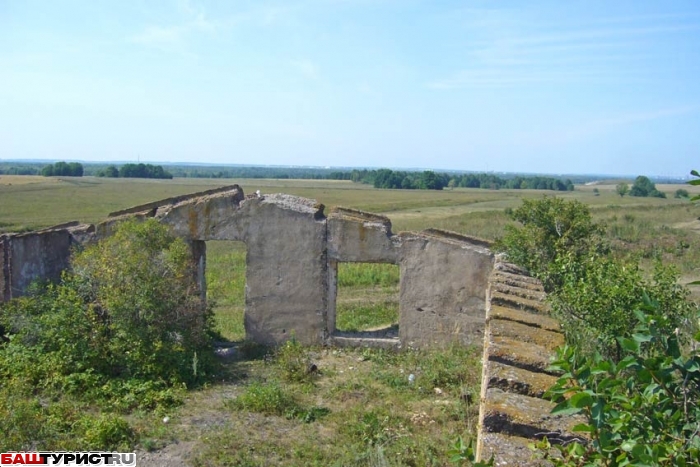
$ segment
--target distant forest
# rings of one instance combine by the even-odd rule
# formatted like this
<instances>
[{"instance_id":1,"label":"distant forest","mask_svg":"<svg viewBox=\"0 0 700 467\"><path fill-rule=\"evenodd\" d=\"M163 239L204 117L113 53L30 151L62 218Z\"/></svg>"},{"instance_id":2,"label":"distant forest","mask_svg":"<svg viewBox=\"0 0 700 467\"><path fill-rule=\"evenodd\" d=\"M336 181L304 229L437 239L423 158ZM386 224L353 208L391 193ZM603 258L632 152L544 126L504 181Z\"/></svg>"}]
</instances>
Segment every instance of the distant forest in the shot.
<instances>
[{"instance_id":1,"label":"distant forest","mask_svg":"<svg viewBox=\"0 0 700 467\"><path fill-rule=\"evenodd\" d=\"M388 169L369 169L302 167L221 166L207 165L160 165L128 163L124 164L82 163L83 175L88 176L117 177L167 178L180 177L188 178L257 179L310 179L345 180L372 185L378 188L405 189L433 189L440 190L444 188L533 189L562 191L573 190L574 183L584 183L605 178L591 175L570 176L570 178L521 174L509 174L421 171L400 171ZM77 169L77 163L57 163L9 161L0 163L0 174L17 175L41 175L43 170L48 166L64 168L63 164L72 164ZM656 179L658 183L680 183L680 180Z\"/></svg>"},{"instance_id":2,"label":"distant forest","mask_svg":"<svg viewBox=\"0 0 700 467\"><path fill-rule=\"evenodd\" d=\"M195 166L173 166L168 168L175 177L210 178L251 178L348 180L358 183L370 184L377 188L394 189L428 189L439 190L458 187L496 189L506 188L515 189L536 189L566 191L573 191L574 185L570 179L562 180L552 177L515 175L508 177L500 177L494 174L476 173L462 174L428 171L396 171L389 169L357 169L347 170L293 167L289 168L263 167L217 167Z\"/></svg>"},{"instance_id":3,"label":"distant forest","mask_svg":"<svg viewBox=\"0 0 700 467\"><path fill-rule=\"evenodd\" d=\"M431 171L416 172L400 171L393 171L389 169L381 169L377 170L354 170L350 172L332 172L328 178L348 180L362 183L371 184L376 188L399 189L424 189L441 190L446 187L451 188L461 187L465 188L506 189L534 189L564 191L574 191L574 183L568 179L564 181L551 177L531 176L517 176L507 179L491 174L484 173L478 174L460 174L438 173Z\"/></svg>"},{"instance_id":4,"label":"distant forest","mask_svg":"<svg viewBox=\"0 0 700 467\"><path fill-rule=\"evenodd\" d=\"M155 165L139 163L138 164L128 163L118 168L114 165L110 165L97 171L95 175L99 177L104 177L115 178L119 177L126 178L137 178L160 179L172 179L173 175L169 172L159 165Z\"/></svg>"}]
</instances>

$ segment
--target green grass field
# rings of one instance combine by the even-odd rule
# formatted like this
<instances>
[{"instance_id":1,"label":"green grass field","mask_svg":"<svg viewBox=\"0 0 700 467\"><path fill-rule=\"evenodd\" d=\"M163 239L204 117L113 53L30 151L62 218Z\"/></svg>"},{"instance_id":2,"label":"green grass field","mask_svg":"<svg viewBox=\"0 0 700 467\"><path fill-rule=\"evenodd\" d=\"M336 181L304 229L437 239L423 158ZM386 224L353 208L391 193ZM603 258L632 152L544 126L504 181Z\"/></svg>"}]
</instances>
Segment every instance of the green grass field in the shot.
<instances>
[{"instance_id":1,"label":"green grass field","mask_svg":"<svg viewBox=\"0 0 700 467\"><path fill-rule=\"evenodd\" d=\"M381 190L348 181L244 179L240 180L200 179L149 180L139 179L109 179L92 177L72 178L50 178L34 176L0 176L0 232L21 231L45 227L69 221L98 222L114 211L163 198L205 190L226 185L239 184L247 194L259 190L264 193L282 192L316 199L328 207L343 206L384 214L391 219L394 231L440 228L492 240L500 236L508 222L504 209L517 207L523 197L558 196L583 202L591 207L595 219L607 223L610 240L622 251L635 251L648 263L658 260L677 264L685 283L700 278L700 207L685 200L674 199L673 194L680 186L693 194L700 194L700 187L673 185L658 185L669 199L621 197L615 194L615 183L578 186L574 192L462 189L435 191L413 190ZM240 338L242 334L243 283L244 251L242 245L229 250L225 243L209 242L208 263L209 297L217 302L217 321L223 334L230 338ZM366 291L354 286L340 290L339 327L349 329L358 327L344 319L353 313L343 316L345 306L363 308L364 304L353 302L353 296L366 295ZM378 308L385 305L384 315L393 316L385 293L374 294ZM221 317L221 313L232 314L231 319Z\"/></svg>"},{"instance_id":2,"label":"green grass field","mask_svg":"<svg viewBox=\"0 0 700 467\"><path fill-rule=\"evenodd\" d=\"M187 448L193 465L448 465L446 452L459 434L467 437L474 433L477 412L475 404L465 403L479 393L479 349L409 352L396 355L385 351L314 349L272 355L262 359L249 358L245 352L228 364L220 382L190 394L184 406L169 415L172 423L163 426L161 414L133 413L129 420L139 435L138 448L148 450L179 443ZM382 190L345 181L176 179L166 181L92 178L49 178L25 176L0 176L0 232L23 231L75 220L96 223L113 211L163 198L239 183L247 194L259 189L264 193L282 192L313 198L329 207L342 206L384 214L392 220L394 232L437 227L491 240L501 235L508 222L504 209L517 207L523 197L559 196L582 201L591 207L595 219L606 224L609 239L619 254L636 254L649 266L658 260L678 266L684 282L700 279L700 207L672 197L678 186L659 186L669 199L621 198L614 192L614 184L578 187L574 192L560 193L537 191L459 189L436 192L426 191ZM397 324L399 268L392 265L340 264L338 271L337 328L352 332ZM216 328L225 340L239 341L244 338L245 246L242 242L207 242L207 297L214 306ZM313 362L321 370L311 378L290 381L284 377L298 363ZM409 384L407 378L412 372L417 376L416 385ZM700 193L699 188L682 186L692 193Z\"/></svg>"}]
</instances>

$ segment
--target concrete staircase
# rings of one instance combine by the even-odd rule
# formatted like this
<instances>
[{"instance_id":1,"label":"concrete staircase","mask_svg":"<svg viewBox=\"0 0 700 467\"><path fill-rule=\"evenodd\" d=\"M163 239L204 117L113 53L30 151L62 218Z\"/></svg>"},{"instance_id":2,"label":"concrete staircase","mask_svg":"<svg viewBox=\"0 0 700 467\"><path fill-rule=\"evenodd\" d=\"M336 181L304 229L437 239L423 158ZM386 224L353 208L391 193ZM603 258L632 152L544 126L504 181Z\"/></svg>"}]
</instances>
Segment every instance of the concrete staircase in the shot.
<instances>
[{"instance_id":1,"label":"concrete staircase","mask_svg":"<svg viewBox=\"0 0 700 467\"><path fill-rule=\"evenodd\" d=\"M554 404L542 398L543 394L556 381L556 375L548 369L552 357L556 348L564 343L564 337L559 323L550 316L545 301L545 293L540 282L530 276L524 269L498 260L490 278L489 291L490 301L487 307L484 347L484 357L477 454L477 460L487 460L494 455L496 466L535 466L548 465L544 460L535 459L527 444L547 436L552 443L569 440L575 437L571 430L574 425L581 422L577 417L551 415Z\"/></svg>"}]
</instances>

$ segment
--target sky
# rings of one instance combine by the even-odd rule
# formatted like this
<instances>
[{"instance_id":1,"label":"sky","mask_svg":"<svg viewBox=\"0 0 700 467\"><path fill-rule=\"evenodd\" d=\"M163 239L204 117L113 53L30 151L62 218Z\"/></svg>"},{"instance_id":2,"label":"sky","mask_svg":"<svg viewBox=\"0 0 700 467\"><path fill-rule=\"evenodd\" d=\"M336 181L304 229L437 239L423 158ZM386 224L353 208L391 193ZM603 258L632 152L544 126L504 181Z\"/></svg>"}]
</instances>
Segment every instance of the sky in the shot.
<instances>
[{"instance_id":1,"label":"sky","mask_svg":"<svg viewBox=\"0 0 700 467\"><path fill-rule=\"evenodd\" d=\"M641 174L680 177L700 166L700 1L592 0L588 1L312 0L265 1L159 0L0 0L0 159L222 163L226 164L409 168L559 174Z\"/></svg>"}]
</instances>

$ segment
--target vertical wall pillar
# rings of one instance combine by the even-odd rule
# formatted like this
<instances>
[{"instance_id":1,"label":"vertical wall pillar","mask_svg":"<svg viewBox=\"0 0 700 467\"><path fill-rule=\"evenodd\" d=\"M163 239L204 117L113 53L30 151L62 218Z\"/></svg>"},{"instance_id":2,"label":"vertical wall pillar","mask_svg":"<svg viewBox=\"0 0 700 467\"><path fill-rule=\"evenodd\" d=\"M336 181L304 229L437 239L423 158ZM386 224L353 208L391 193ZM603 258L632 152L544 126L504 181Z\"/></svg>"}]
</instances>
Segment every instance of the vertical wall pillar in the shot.
<instances>
[{"instance_id":1,"label":"vertical wall pillar","mask_svg":"<svg viewBox=\"0 0 700 467\"><path fill-rule=\"evenodd\" d=\"M192 256L193 272L193 280L196 285L198 292L203 303L206 303L206 295L207 291L206 286L206 242L199 240L191 240L189 243Z\"/></svg>"},{"instance_id":2,"label":"vertical wall pillar","mask_svg":"<svg viewBox=\"0 0 700 467\"><path fill-rule=\"evenodd\" d=\"M11 300L11 291L10 286L11 282L10 271L11 271L10 264L10 236L4 235L0 237L0 302L5 302Z\"/></svg>"}]
</instances>

